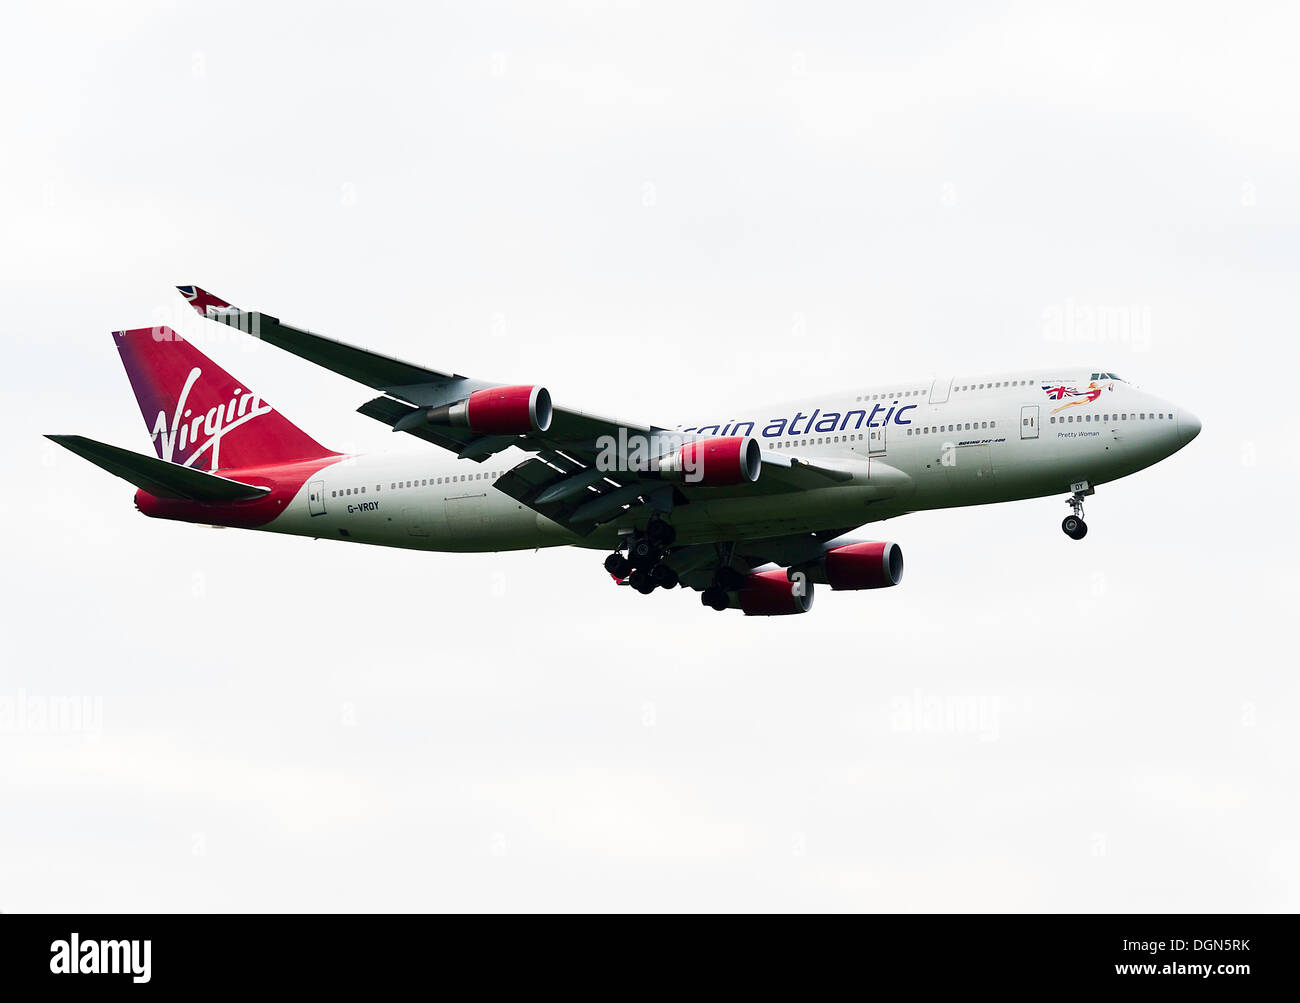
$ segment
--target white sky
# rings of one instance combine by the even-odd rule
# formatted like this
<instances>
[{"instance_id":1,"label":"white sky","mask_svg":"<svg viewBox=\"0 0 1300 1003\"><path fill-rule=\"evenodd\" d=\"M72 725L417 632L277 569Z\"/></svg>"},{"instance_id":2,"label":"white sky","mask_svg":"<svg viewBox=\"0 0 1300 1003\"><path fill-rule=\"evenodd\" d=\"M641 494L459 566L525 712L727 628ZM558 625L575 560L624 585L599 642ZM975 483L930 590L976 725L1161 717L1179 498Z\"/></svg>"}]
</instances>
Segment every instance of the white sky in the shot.
<instances>
[{"instance_id":1,"label":"white sky","mask_svg":"<svg viewBox=\"0 0 1300 1003\"><path fill-rule=\"evenodd\" d=\"M3 523L6 527L0 707L84 701L87 727L0 730L0 910L838 909L867 910L1292 910L1300 908L1293 411L1300 256L1300 79L1294 54L1300 15L1291 5L876 5L625 4L401 6L38 4L7 10L0 74L0 293L6 329ZM147 452L149 442L108 332L170 322L325 444L341 449L417 448L353 411L371 391L191 317L172 286L194 281L241 305L423 363L500 380L542 382L565 404L662 423L891 378L1068 364L1109 369L1200 414L1206 429L1188 450L1091 498L1086 542L1063 537L1061 498L912 516L878 528L908 555L905 584L882 594L820 593L810 615L766 620L715 614L681 591L644 598L611 585L593 552L437 556L148 521L133 511L130 488L39 438L74 431ZM1099 345L1080 325L1099 309L1120 309L1134 327ZM1079 321L1055 339L1051 317Z\"/></svg>"}]
</instances>

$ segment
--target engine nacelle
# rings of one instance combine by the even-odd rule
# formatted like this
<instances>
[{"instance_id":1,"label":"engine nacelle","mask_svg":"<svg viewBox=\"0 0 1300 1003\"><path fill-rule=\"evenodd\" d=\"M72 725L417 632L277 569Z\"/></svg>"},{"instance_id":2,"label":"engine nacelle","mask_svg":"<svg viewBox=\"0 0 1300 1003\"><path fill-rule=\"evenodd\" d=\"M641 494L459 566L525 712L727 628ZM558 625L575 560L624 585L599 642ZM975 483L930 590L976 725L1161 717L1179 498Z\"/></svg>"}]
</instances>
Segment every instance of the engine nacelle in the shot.
<instances>
[{"instance_id":1,"label":"engine nacelle","mask_svg":"<svg viewBox=\"0 0 1300 1003\"><path fill-rule=\"evenodd\" d=\"M891 587L900 584L903 572L903 557L901 549L897 544L889 542L867 542L832 548L818 562L804 570L810 580L829 585L832 590L858 590Z\"/></svg>"},{"instance_id":2,"label":"engine nacelle","mask_svg":"<svg viewBox=\"0 0 1300 1003\"><path fill-rule=\"evenodd\" d=\"M806 613L812 607L814 587L812 582L806 579L793 581L789 580L785 570L774 570L749 575L738 590L730 594L732 608L739 608L748 616L770 616Z\"/></svg>"},{"instance_id":3,"label":"engine nacelle","mask_svg":"<svg viewBox=\"0 0 1300 1003\"><path fill-rule=\"evenodd\" d=\"M729 486L756 481L761 473L761 446L752 436L734 436L686 442L677 450L659 460L659 473L663 478L697 486L712 487Z\"/></svg>"},{"instance_id":4,"label":"engine nacelle","mask_svg":"<svg viewBox=\"0 0 1300 1003\"><path fill-rule=\"evenodd\" d=\"M544 386L495 386L476 391L463 401L429 409L425 416L430 424L467 427L478 433L498 435L518 435L546 431L551 423L553 410L550 394Z\"/></svg>"}]
</instances>

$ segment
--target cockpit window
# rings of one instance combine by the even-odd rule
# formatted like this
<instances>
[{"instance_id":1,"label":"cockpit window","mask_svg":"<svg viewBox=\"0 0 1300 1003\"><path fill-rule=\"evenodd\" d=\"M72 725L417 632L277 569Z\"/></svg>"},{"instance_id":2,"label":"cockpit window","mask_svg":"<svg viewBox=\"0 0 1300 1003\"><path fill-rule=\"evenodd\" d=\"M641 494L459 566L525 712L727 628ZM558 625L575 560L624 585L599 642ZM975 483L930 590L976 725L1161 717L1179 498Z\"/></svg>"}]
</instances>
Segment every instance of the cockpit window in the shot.
<instances>
[{"instance_id":1,"label":"cockpit window","mask_svg":"<svg viewBox=\"0 0 1300 1003\"><path fill-rule=\"evenodd\" d=\"M1114 373L1103 372L1099 373L1094 373L1090 376L1092 381L1105 381L1107 380L1119 382L1126 382L1120 377Z\"/></svg>"}]
</instances>

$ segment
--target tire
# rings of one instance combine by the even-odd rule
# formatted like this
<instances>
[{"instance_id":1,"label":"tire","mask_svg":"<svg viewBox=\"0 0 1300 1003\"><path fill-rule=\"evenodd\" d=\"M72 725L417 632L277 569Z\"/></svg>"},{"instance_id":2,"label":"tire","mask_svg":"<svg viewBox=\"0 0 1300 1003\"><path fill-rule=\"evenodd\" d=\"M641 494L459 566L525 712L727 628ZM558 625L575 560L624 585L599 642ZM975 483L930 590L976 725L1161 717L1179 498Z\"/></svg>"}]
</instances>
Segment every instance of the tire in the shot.
<instances>
[{"instance_id":1,"label":"tire","mask_svg":"<svg viewBox=\"0 0 1300 1003\"><path fill-rule=\"evenodd\" d=\"M650 575L653 581L660 587L667 589L671 589L677 586L679 580L676 572L671 568L664 564L658 564L650 571Z\"/></svg>"},{"instance_id":2,"label":"tire","mask_svg":"<svg viewBox=\"0 0 1300 1003\"><path fill-rule=\"evenodd\" d=\"M1062 523L1062 531L1073 540L1080 540L1087 534L1087 527L1085 522L1081 519L1073 515L1065 518Z\"/></svg>"},{"instance_id":3,"label":"tire","mask_svg":"<svg viewBox=\"0 0 1300 1003\"><path fill-rule=\"evenodd\" d=\"M726 592L722 589L716 586L711 586L701 594L701 600L702 604L710 607L717 611L721 611L726 609L728 605L728 598Z\"/></svg>"},{"instance_id":4,"label":"tire","mask_svg":"<svg viewBox=\"0 0 1300 1003\"><path fill-rule=\"evenodd\" d=\"M717 576L718 586L723 590L729 590L733 591L738 589L745 583L745 576L739 572L732 568L727 567L719 569Z\"/></svg>"},{"instance_id":5,"label":"tire","mask_svg":"<svg viewBox=\"0 0 1300 1003\"><path fill-rule=\"evenodd\" d=\"M630 564L621 554L615 553L610 555L605 559L604 566L605 570L614 577L621 579L627 578L631 570Z\"/></svg>"},{"instance_id":6,"label":"tire","mask_svg":"<svg viewBox=\"0 0 1300 1003\"><path fill-rule=\"evenodd\" d=\"M630 575L628 579L630 585L641 594L646 595L653 591L656 586L648 572L642 569L635 569Z\"/></svg>"}]
</instances>

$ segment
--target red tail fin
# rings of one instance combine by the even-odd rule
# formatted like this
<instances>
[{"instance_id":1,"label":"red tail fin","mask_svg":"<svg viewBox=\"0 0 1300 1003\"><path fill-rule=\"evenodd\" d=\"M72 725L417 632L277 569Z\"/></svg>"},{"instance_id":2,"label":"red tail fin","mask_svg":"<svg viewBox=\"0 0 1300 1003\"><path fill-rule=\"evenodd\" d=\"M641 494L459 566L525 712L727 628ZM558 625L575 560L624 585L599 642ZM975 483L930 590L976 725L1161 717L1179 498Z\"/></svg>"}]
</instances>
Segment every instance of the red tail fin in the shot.
<instances>
[{"instance_id":1,"label":"red tail fin","mask_svg":"<svg viewBox=\"0 0 1300 1003\"><path fill-rule=\"evenodd\" d=\"M160 459L199 469L234 468L333 455L258 396L166 326L115 332L114 338Z\"/></svg>"}]
</instances>

